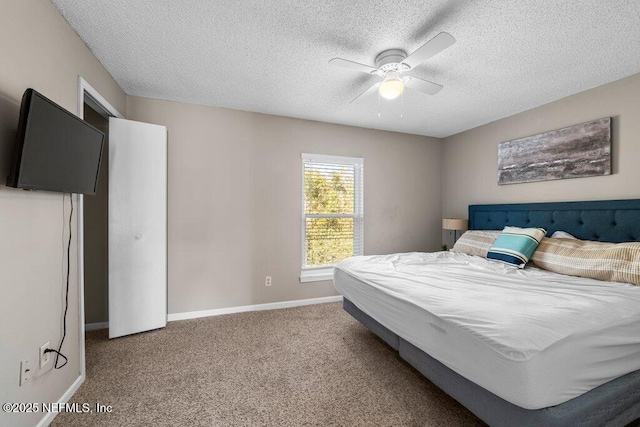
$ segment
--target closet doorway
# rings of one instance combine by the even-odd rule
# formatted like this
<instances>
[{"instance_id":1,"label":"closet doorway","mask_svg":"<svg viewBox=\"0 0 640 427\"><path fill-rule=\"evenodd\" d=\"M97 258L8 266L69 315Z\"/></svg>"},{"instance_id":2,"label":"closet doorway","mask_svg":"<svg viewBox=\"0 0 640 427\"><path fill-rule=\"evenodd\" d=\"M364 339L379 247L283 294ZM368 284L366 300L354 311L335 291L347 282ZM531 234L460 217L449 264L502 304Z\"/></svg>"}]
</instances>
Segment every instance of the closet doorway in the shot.
<instances>
[{"instance_id":1,"label":"closet doorway","mask_svg":"<svg viewBox=\"0 0 640 427\"><path fill-rule=\"evenodd\" d=\"M167 313L167 211L167 132L166 127L127 120L84 80L79 77L78 116L106 134L97 190L94 196L77 195L78 217L78 271L80 336L84 338L85 330L108 328L110 338L141 332L166 326ZM84 379L86 371L85 342L81 338L81 375Z\"/></svg>"},{"instance_id":2,"label":"closet doorway","mask_svg":"<svg viewBox=\"0 0 640 427\"><path fill-rule=\"evenodd\" d=\"M108 327L108 261L109 238L108 217L109 179L108 175L109 167L109 118L104 111L98 111L91 105L85 102L83 106L84 120L106 134L97 187L95 195L83 197L84 217L83 223L84 245L84 304L85 322L87 330L98 329L104 329Z\"/></svg>"}]
</instances>

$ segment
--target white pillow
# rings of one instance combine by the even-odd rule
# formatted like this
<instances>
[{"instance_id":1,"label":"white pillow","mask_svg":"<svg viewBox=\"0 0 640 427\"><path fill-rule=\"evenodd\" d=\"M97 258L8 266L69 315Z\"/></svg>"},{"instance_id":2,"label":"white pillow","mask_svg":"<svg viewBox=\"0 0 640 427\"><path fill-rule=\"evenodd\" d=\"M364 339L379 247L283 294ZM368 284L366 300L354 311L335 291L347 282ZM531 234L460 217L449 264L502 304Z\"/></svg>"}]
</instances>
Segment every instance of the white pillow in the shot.
<instances>
[{"instance_id":1,"label":"white pillow","mask_svg":"<svg viewBox=\"0 0 640 427\"><path fill-rule=\"evenodd\" d=\"M570 234L566 232L562 231L555 231L551 236L551 238L558 238L573 239L577 240L577 238Z\"/></svg>"}]
</instances>

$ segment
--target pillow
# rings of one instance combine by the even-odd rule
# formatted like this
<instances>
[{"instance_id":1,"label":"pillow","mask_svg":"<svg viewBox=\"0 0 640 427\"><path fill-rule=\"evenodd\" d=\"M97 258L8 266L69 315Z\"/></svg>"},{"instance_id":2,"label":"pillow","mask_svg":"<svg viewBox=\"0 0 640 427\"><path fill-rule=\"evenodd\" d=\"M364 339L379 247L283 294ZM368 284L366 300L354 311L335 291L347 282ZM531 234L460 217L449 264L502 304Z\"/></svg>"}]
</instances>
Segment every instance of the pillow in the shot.
<instances>
[{"instance_id":1,"label":"pillow","mask_svg":"<svg viewBox=\"0 0 640 427\"><path fill-rule=\"evenodd\" d=\"M532 258L534 264L544 269L561 274L590 278L608 281L631 283L640 286L640 243L636 242L624 243L608 243L591 241L562 239L548 239L544 238Z\"/></svg>"},{"instance_id":2,"label":"pillow","mask_svg":"<svg viewBox=\"0 0 640 427\"><path fill-rule=\"evenodd\" d=\"M524 267L542 239L546 234L546 230L541 228L529 228L505 227L501 234L497 238L492 245L487 255L487 259L491 259L503 262L522 268Z\"/></svg>"},{"instance_id":3,"label":"pillow","mask_svg":"<svg viewBox=\"0 0 640 427\"><path fill-rule=\"evenodd\" d=\"M455 243L452 249L455 252L460 252L485 258L492 244L500 233L500 231L494 230L472 230L470 231L466 231Z\"/></svg>"},{"instance_id":4,"label":"pillow","mask_svg":"<svg viewBox=\"0 0 640 427\"><path fill-rule=\"evenodd\" d=\"M562 231L555 231L551 236L551 238L560 238L573 239L577 239L577 238L570 234L566 232Z\"/></svg>"}]
</instances>

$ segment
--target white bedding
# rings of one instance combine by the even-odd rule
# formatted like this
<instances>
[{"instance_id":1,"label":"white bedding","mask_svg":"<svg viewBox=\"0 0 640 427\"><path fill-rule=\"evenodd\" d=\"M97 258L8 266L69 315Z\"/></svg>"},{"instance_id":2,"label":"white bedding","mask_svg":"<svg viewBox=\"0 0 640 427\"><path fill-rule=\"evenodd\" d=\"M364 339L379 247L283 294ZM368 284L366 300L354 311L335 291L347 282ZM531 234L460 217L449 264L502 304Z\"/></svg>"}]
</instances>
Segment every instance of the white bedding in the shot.
<instances>
[{"instance_id":1,"label":"white bedding","mask_svg":"<svg viewBox=\"0 0 640 427\"><path fill-rule=\"evenodd\" d=\"M479 257L450 252L435 252L356 257L348 259L337 265L334 271L334 282L337 290L364 312L395 333L468 379L510 402L527 409L536 409L560 404L624 374L640 369L640 287L627 284L605 282L556 274L533 267L517 269Z\"/></svg>"}]
</instances>

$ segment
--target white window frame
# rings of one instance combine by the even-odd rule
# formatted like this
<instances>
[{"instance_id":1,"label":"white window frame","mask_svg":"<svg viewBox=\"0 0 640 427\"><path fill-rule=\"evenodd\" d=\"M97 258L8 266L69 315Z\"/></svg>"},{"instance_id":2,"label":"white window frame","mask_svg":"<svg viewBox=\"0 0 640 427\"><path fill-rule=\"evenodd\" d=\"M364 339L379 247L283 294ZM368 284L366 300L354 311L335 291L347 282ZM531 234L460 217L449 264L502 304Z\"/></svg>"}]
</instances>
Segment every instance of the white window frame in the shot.
<instances>
[{"instance_id":1,"label":"white window frame","mask_svg":"<svg viewBox=\"0 0 640 427\"><path fill-rule=\"evenodd\" d=\"M363 174L364 158L327 155L301 153L302 163L302 181L301 240L301 246L302 252L300 282L311 282L329 280L333 280L333 270L334 264L321 266L305 267L306 255L306 218L354 218L354 252L353 256L363 255L364 249L364 195ZM305 190L305 161L317 162L321 162L354 166L354 214L305 214L306 197Z\"/></svg>"}]
</instances>

